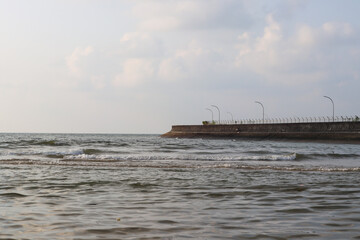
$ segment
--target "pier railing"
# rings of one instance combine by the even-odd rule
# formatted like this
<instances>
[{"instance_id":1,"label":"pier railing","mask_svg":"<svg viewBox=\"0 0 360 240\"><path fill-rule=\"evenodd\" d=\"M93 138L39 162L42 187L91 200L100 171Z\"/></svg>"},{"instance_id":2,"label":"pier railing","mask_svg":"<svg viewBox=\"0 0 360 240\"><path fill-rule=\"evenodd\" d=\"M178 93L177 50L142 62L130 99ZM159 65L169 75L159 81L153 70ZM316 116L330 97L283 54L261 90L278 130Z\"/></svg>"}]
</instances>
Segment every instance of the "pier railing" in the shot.
<instances>
[{"instance_id":1,"label":"pier railing","mask_svg":"<svg viewBox=\"0 0 360 240\"><path fill-rule=\"evenodd\" d=\"M269 124L290 123L305 123L326 122L349 122L360 121L360 118L357 116L339 116L333 117L325 116L323 117L299 117L281 118L277 118L255 119L249 119L231 120L211 121L203 121L204 126L205 125L218 124Z\"/></svg>"}]
</instances>

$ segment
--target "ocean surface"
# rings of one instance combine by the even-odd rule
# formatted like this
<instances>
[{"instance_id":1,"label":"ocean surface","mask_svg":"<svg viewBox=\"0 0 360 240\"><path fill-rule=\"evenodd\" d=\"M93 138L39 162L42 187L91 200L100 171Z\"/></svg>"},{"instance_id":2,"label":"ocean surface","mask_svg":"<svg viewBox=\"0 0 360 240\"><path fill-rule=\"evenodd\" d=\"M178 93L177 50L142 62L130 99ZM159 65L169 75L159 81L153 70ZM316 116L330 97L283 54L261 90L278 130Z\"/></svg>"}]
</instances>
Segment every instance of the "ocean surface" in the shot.
<instances>
[{"instance_id":1,"label":"ocean surface","mask_svg":"<svg viewBox=\"0 0 360 240\"><path fill-rule=\"evenodd\" d=\"M162 138L157 135L107 135L85 134L9 134L1 133L0 138L0 239L360 239L360 144L351 144L267 141L190 139L172 139Z\"/></svg>"}]
</instances>

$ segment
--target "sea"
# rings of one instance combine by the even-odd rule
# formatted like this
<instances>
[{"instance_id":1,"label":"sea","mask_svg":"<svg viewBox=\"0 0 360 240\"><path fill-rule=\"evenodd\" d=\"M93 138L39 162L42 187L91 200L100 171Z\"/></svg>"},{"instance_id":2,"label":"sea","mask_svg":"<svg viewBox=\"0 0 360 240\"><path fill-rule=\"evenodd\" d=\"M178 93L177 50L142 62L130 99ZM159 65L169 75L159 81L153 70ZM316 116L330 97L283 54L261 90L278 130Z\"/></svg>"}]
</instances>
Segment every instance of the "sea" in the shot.
<instances>
[{"instance_id":1,"label":"sea","mask_svg":"<svg viewBox=\"0 0 360 240\"><path fill-rule=\"evenodd\" d=\"M188 139L162 138L158 135L84 134L60 134L0 133L0 239L235 239L360 239L360 144L231 139Z\"/></svg>"}]
</instances>

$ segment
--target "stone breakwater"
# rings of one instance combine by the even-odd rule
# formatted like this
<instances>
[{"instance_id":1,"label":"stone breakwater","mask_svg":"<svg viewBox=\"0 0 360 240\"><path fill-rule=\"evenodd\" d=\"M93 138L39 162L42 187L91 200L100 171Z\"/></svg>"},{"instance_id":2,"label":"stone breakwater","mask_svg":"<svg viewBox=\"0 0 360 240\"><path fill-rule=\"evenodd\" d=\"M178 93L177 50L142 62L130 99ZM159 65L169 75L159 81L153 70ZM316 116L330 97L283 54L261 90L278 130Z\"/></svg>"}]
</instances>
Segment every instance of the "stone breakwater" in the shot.
<instances>
[{"instance_id":1,"label":"stone breakwater","mask_svg":"<svg viewBox=\"0 0 360 240\"><path fill-rule=\"evenodd\" d=\"M318 140L349 141L360 142L360 122L328 122L306 123L288 123L266 124L248 124L204 125L174 125L170 132L163 134L162 137L185 138L242 138L265 139L282 139L305 140Z\"/></svg>"}]
</instances>

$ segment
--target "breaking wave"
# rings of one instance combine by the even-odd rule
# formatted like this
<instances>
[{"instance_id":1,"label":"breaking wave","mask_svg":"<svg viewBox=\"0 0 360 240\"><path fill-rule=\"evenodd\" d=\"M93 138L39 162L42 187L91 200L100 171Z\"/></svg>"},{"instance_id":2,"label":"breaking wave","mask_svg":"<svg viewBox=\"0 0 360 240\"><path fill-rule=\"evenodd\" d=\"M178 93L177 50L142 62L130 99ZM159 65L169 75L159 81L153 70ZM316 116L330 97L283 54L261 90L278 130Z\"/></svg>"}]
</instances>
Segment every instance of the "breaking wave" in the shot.
<instances>
[{"instance_id":1,"label":"breaking wave","mask_svg":"<svg viewBox=\"0 0 360 240\"><path fill-rule=\"evenodd\" d=\"M64 156L64 160L107 160L130 161L142 161L165 160L183 160L206 161L246 161L244 160L251 161L284 161L295 160L297 155L296 153L287 154L283 155L257 155L235 156L211 155L197 156L199 155L180 155L176 156L170 155L128 155L124 156L118 155L99 155L87 154L83 153L74 155Z\"/></svg>"},{"instance_id":2,"label":"breaking wave","mask_svg":"<svg viewBox=\"0 0 360 240\"><path fill-rule=\"evenodd\" d=\"M249 164L248 162L230 161L226 161L222 162L218 161L173 161L169 160L153 161L145 161L141 160L123 161L111 159L85 159L78 158L76 159L66 159L54 161L44 160L19 159L5 160L0 160L0 165L15 165L19 166L24 165L41 165L64 166L98 168L98 167L105 168L150 168L187 169L191 168L198 169L211 169L224 168L251 171L266 171L270 170L272 171L319 172L360 172L360 167L324 166L285 165L257 164Z\"/></svg>"},{"instance_id":3,"label":"breaking wave","mask_svg":"<svg viewBox=\"0 0 360 240\"><path fill-rule=\"evenodd\" d=\"M91 166L132 167L187 168L228 168L252 170L315 171L358 171L360 159L359 145L344 145L333 144L277 142L213 140L189 139L163 139L158 136L132 135L100 135L92 134L86 135L66 134L62 135L50 134L3 134L0 140L0 166L5 164L34 165Z\"/></svg>"}]
</instances>

